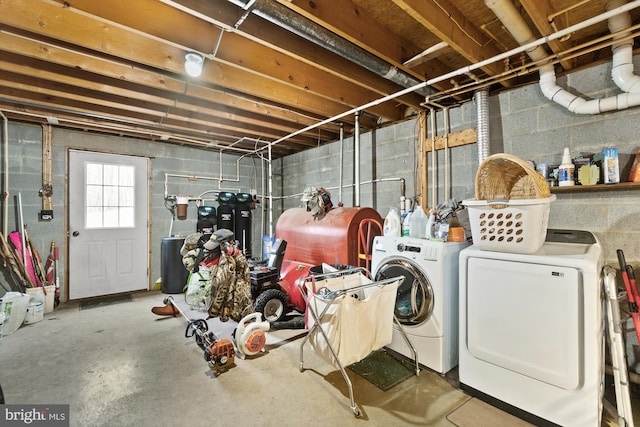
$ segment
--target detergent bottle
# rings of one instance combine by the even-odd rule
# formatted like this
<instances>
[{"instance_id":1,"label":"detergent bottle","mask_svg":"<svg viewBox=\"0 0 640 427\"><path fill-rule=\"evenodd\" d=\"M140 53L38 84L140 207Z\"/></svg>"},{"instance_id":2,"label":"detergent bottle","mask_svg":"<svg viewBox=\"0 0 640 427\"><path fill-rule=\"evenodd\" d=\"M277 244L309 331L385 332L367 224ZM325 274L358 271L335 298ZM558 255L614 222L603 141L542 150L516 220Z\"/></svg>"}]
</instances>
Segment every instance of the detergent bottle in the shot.
<instances>
[{"instance_id":1,"label":"detergent bottle","mask_svg":"<svg viewBox=\"0 0 640 427\"><path fill-rule=\"evenodd\" d=\"M383 232L384 236L390 236L397 237L401 236L401 221L399 212L396 207L391 207L384 221Z\"/></svg>"},{"instance_id":2,"label":"detergent bottle","mask_svg":"<svg viewBox=\"0 0 640 427\"><path fill-rule=\"evenodd\" d=\"M410 235L410 222L413 211L411 208L405 215L402 221L402 236L405 237L409 237Z\"/></svg>"}]
</instances>

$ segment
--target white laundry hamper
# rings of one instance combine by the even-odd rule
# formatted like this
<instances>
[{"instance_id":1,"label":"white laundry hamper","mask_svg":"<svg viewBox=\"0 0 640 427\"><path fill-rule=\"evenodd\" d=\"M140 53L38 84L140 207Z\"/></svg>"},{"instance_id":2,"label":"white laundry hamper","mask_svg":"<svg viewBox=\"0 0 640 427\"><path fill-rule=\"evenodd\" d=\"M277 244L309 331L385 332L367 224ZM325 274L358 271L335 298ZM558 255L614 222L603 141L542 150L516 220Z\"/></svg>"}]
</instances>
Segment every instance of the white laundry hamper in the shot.
<instances>
[{"instance_id":1,"label":"white laundry hamper","mask_svg":"<svg viewBox=\"0 0 640 427\"><path fill-rule=\"evenodd\" d=\"M394 308L399 280L383 287L372 287L366 298L362 292L353 293L347 292L331 301L322 296L324 292L343 291L373 282L362 274L351 274L315 282L306 282L308 293L308 304L320 318L321 328L311 329L315 322L312 318L308 319L308 325L311 330L309 338L310 344L314 351L329 363L338 366L329 346L333 348L341 364L346 366L361 360L373 351L387 345L392 342ZM321 293L314 292L313 288Z\"/></svg>"}]
</instances>

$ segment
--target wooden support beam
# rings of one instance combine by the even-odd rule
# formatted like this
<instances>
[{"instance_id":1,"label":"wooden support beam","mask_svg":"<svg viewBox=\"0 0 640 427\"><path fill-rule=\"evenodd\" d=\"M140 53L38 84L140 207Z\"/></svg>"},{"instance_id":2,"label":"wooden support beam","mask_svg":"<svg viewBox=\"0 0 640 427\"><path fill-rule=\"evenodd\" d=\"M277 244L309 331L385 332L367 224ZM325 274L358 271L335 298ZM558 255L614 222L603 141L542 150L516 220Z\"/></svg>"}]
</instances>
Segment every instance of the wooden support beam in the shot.
<instances>
[{"instance_id":1,"label":"wooden support beam","mask_svg":"<svg viewBox=\"0 0 640 427\"><path fill-rule=\"evenodd\" d=\"M474 128L451 133L445 136L435 136L435 146L436 150L445 149L445 138L447 138L449 148L466 145L477 142L477 130ZM432 151L433 147L432 142L432 138L426 138L424 146L424 151L427 152Z\"/></svg>"},{"instance_id":2,"label":"wooden support beam","mask_svg":"<svg viewBox=\"0 0 640 427\"><path fill-rule=\"evenodd\" d=\"M427 197L428 195L428 175L427 154L433 150L433 138L426 138L426 114L421 115L420 136L420 141L424 141L422 147L419 158L419 177L420 197L419 202L425 212L429 212ZM477 142L477 129L473 128L457 132L450 133L446 135L435 137L435 150L445 149L445 145L449 148L461 146Z\"/></svg>"},{"instance_id":3,"label":"wooden support beam","mask_svg":"<svg viewBox=\"0 0 640 427\"><path fill-rule=\"evenodd\" d=\"M52 197L53 191L52 157L52 128L51 124L42 124L43 131L42 134L42 187L40 191L40 195L42 198L42 211L52 211L53 207Z\"/></svg>"}]
</instances>

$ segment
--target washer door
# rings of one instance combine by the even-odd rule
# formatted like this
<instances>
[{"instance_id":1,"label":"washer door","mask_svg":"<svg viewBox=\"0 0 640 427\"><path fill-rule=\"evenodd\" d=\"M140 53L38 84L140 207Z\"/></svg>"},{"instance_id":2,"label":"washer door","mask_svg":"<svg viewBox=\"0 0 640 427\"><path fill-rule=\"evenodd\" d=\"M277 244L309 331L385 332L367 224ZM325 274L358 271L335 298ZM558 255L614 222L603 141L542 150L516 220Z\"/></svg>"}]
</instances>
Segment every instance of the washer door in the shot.
<instances>
[{"instance_id":1,"label":"washer door","mask_svg":"<svg viewBox=\"0 0 640 427\"><path fill-rule=\"evenodd\" d=\"M383 261L377 270L375 277L376 281L394 277L403 276L404 280L398 288L396 301L395 314L401 324L406 325L417 325L426 322L430 317L433 311L434 303L434 295L432 286L428 279L420 268L413 262L405 258L390 258Z\"/></svg>"}]
</instances>

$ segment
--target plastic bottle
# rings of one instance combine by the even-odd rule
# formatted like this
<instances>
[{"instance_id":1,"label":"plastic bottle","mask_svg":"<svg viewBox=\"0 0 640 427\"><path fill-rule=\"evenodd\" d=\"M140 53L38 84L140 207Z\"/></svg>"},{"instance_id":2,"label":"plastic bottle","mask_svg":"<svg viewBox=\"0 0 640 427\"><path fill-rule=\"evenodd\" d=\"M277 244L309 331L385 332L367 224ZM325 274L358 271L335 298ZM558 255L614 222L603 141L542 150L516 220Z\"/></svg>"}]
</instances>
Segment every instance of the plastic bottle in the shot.
<instances>
[{"instance_id":1,"label":"plastic bottle","mask_svg":"<svg viewBox=\"0 0 640 427\"><path fill-rule=\"evenodd\" d=\"M411 216L410 219L410 237L422 238L426 238L427 217L424 211L421 206L418 206Z\"/></svg>"},{"instance_id":2,"label":"plastic bottle","mask_svg":"<svg viewBox=\"0 0 640 427\"><path fill-rule=\"evenodd\" d=\"M413 211L411 208L405 215L402 222L402 236L407 237L411 236L410 235L410 222Z\"/></svg>"},{"instance_id":3,"label":"plastic bottle","mask_svg":"<svg viewBox=\"0 0 640 427\"><path fill-rule=\"evenodd\" d=\"M385 217L383 230L384 236L392 236L397 237L401 236L401 221L399 212L396 207L391 207L386 217Z\"/></svg>"},{"instance_id":4,"label":"plastic bottle","mask_svg":"<svg viewBox=\"0 0 640 427\"><path fill-rule=\"evenodd\" d=\"M426 238L428 239L432 239L435 237L436 233L435 234L436 226L436 217L434 209L430 210L428 219L426 225Z\"/></svg>"},{"instance_id":5,"label":"plastic bottle","mask_svg":"<svg viewBox=\"0 0 640 427\"><path fill-rule=\"evenodd\" d=\"M563 186L571 186L575 185L574 176L575 167L571 160L570 152L568 147L566 147L563 154L562 161L558 168L558 185L562 187Z\"/></svg>"}]
</instances>

